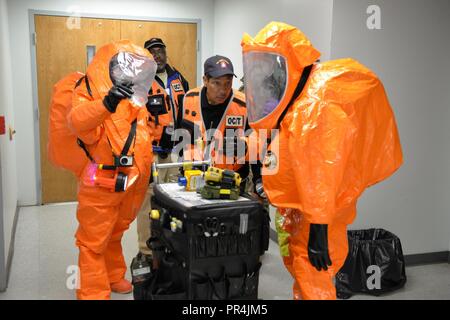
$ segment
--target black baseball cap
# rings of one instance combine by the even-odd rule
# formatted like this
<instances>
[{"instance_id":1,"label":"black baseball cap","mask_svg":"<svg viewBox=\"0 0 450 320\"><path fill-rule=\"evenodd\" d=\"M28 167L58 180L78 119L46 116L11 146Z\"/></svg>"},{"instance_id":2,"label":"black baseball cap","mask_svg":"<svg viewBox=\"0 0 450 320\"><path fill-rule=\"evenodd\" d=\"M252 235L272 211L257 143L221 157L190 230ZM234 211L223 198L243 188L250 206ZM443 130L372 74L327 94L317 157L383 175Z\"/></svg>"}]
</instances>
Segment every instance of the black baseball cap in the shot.
<instances>
[{"instance_id":1,"label":"black baseball cap","mask_svg":"<svg viewBox=\"0 0 450 320\"><path fill-rule=\"evenodd\" d=\"M217 78L226 75L232 75L236 77L234 70L233 65L230 59L226 57L218 55L216 55L207 59L204 64L204 75L209 76L213 78Z\"/></svg>"},{"instance_id":2,"label":"black baseball cap","mask_svg":"<svg viewBox=\"0 0 450 320\"><path fill-rule=\"evenodd\" d=\"M159 38L152 38L148 40L147 40L144 45L145 49L149 50L150 48L157 47L163 47L165 48L166 46L163 41Z\"/></svg>"}]
</instances>

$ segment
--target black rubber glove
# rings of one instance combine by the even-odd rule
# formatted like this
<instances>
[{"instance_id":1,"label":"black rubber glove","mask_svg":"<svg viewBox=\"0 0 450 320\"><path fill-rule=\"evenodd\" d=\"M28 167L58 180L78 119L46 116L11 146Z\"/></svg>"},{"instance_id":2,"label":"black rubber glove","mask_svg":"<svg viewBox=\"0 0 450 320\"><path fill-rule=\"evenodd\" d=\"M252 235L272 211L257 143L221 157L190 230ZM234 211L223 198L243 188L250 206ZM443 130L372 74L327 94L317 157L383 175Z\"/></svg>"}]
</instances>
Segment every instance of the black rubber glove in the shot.
<instances>
[{"instance_id":1,"label":"black rubber glove","mask_svg":"<svg viewBox=\"0 0 450 320\"><path fill-rule=\"evenodd\" d=\"M122 99L132 98L131 97L134 92L132 89L132 83L128 83L130 84L121 84L113 85L106 96L104 97L103 102L104 105L109 112L114 113L116 110L118 105Z\"/></svg>"},{"instance_id":2,"label":"black rubber glove","mask_svg":"<svg viewBox=\"0 0 450 320\"><path fill-rule=\"evenodd\" d=\"M328 266L333 265L329 256L328 245L328 224L310 224L310 229L308 245L308 256L311 263L318 271L324 270L328 270Z\"/></svg>"}]
</instances>

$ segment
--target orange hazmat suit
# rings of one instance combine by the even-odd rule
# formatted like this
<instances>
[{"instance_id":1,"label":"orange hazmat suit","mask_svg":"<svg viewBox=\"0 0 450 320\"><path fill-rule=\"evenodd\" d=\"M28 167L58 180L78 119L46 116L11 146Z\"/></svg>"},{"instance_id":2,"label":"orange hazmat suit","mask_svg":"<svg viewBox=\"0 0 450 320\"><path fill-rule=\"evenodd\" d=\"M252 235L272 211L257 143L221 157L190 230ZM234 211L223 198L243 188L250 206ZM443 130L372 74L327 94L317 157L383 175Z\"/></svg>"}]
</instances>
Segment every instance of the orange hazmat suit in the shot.
<instances>
[{"instance_id":1,"label":"orange hazmat suit","mask_svg":"<svg viewBox=\"0 0 450 320\"><path fill-rule=\"evenodd\" d=\"M337 294L332 279L343 265L348 252L347 227L355 219L357 199L366 188L389 177L402 164L402 153L394 115L381 82L373 72L353 59L343 59L320 63L316 62L320 54L301 31L294 27L283 23L271 22L253 38L246 33L241 42L244 58L245 89L250 126L254 129L279 129L278 134L271 141L263 163L263 184L270 203L276 207L281 215L281 228L290 235L284 239L287 246L283 258L285 265L294 278L294 299L335 299ZM331 264L328 269L319 271L312 265L308 255L308 242L311 224L328 225L328 251Z\"/></svg>"},{"instance_id":2,"label":"orange hazmat suit","mask_svg":"<svg viewBox=\"0 0 450 320\"><path fill-rule=\"evenodd\" d=\"M100 48L87 69L87 84L84 80L74 91L71 110L68 115L69 126L84 143L93 160L85 166L79 180L77 217L79 225L76 235L76 244L79 248L80 285L76 295L80 299L110 299L111 285L124 279L126 268L121 245L122 236L136 216L143 200L148 186L152 159L152 147L153 133L147 122L149 114L145 106L148 91L156 71L156 64L148 51L126 40L122 40ZM115 76L110 70L110 62L114 56L118 57L119 65L126 68L125 76L133 79L135 95L131 98L121 100L114 113L109 112L103 103L103 99L113 85L111 77ZM134 158L131 166L121 167L116 170L102 170L99 165L114 165L113 155L120 155L132 129L132 123L136 120L135 135L127 155ZM115 192L109 187L97 182L106 180L113 181L118 171L127 176L123 192Z\"/></svg>"}]
</instances>

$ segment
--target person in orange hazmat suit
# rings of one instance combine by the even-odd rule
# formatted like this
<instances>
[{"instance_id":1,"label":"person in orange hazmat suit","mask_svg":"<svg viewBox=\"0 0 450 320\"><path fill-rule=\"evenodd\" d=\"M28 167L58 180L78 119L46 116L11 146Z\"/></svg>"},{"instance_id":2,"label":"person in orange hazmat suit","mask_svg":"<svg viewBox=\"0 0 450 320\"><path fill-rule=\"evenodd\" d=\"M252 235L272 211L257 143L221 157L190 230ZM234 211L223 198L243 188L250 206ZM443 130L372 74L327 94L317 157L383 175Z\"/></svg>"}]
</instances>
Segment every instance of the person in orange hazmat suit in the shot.
<instances>
[{"instance_id":1,"label":"person in orange hazmat suit","mask_svg":"<svg viewBox=\"0 0 450 320\"><path fill-rule=\"evenodd\" d=\"M253 38L245 33L242 40L246 98L250 125L254 130L279 129L270 141L263 162L262 172L264 189L271 204L275 206L281 216L281 227L289 236L284 238L286 247L282 250L284 263L294 279L293 293L295 299L337 299L333 278L343 265L348 252L347 227L355 218L357 199L366 188L390 176L402 164L402 153L394 115L381 82L374 73L353 59L341 59L317 64L320 54L301 31L294 27L283 23L270 22Z\"/></svg>"},{"instance_id":2,"label":"person in orange hazmat suit","mask_svg":"<svg viewBox=\"0 0 450 320\"><path fill-rule=\"evenodd\" d=\"M153 132L148 122L149 114L146 108L147 92L154 78L157 66L148 51L125 40L102 46L94 57L87 69L86 76L73 93L72 107L68 115L69 126L79 138L79 143L91 160L84 169L79 181L77 218L79 225L76 235L76 244L79 249L79 260L80 282L76 298L83 299L110 299L110 292L129 293L132 289L131 283L125 279L126 266L122 252L121 242L122 236L136 216L147 190L153 156L152 151Z\"/></svg>"}]
</instances>

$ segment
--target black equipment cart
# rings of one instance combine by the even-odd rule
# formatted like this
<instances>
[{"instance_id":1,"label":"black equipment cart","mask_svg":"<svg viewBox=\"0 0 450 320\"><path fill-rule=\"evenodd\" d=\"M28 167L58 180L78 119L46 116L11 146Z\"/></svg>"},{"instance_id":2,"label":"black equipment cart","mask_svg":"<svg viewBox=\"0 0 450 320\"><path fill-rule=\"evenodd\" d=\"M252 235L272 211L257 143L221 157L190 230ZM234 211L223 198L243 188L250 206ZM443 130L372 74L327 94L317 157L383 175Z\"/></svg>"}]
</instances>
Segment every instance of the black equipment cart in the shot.
<instances>
[{"instance_id":1,"label":"black equipment cart","mask_svg":"<svg viewBox=\"0 0 450 320\"><path fill-rule=\"evenodd\" d=\"M149 275L144 282L135 283L134 299L195 299L208 300L237 299L257 299L260 264L260 258L268 248L269 238L269 215L260 202L248 196L242 196L237 200L205 200L198 193L185 191L177 183L155 184L152 200L152 209L160 211L158 215L152 219L151 230L152 237L146 242L153 251L153 259Z\"/></svg>"}]
</instances>

